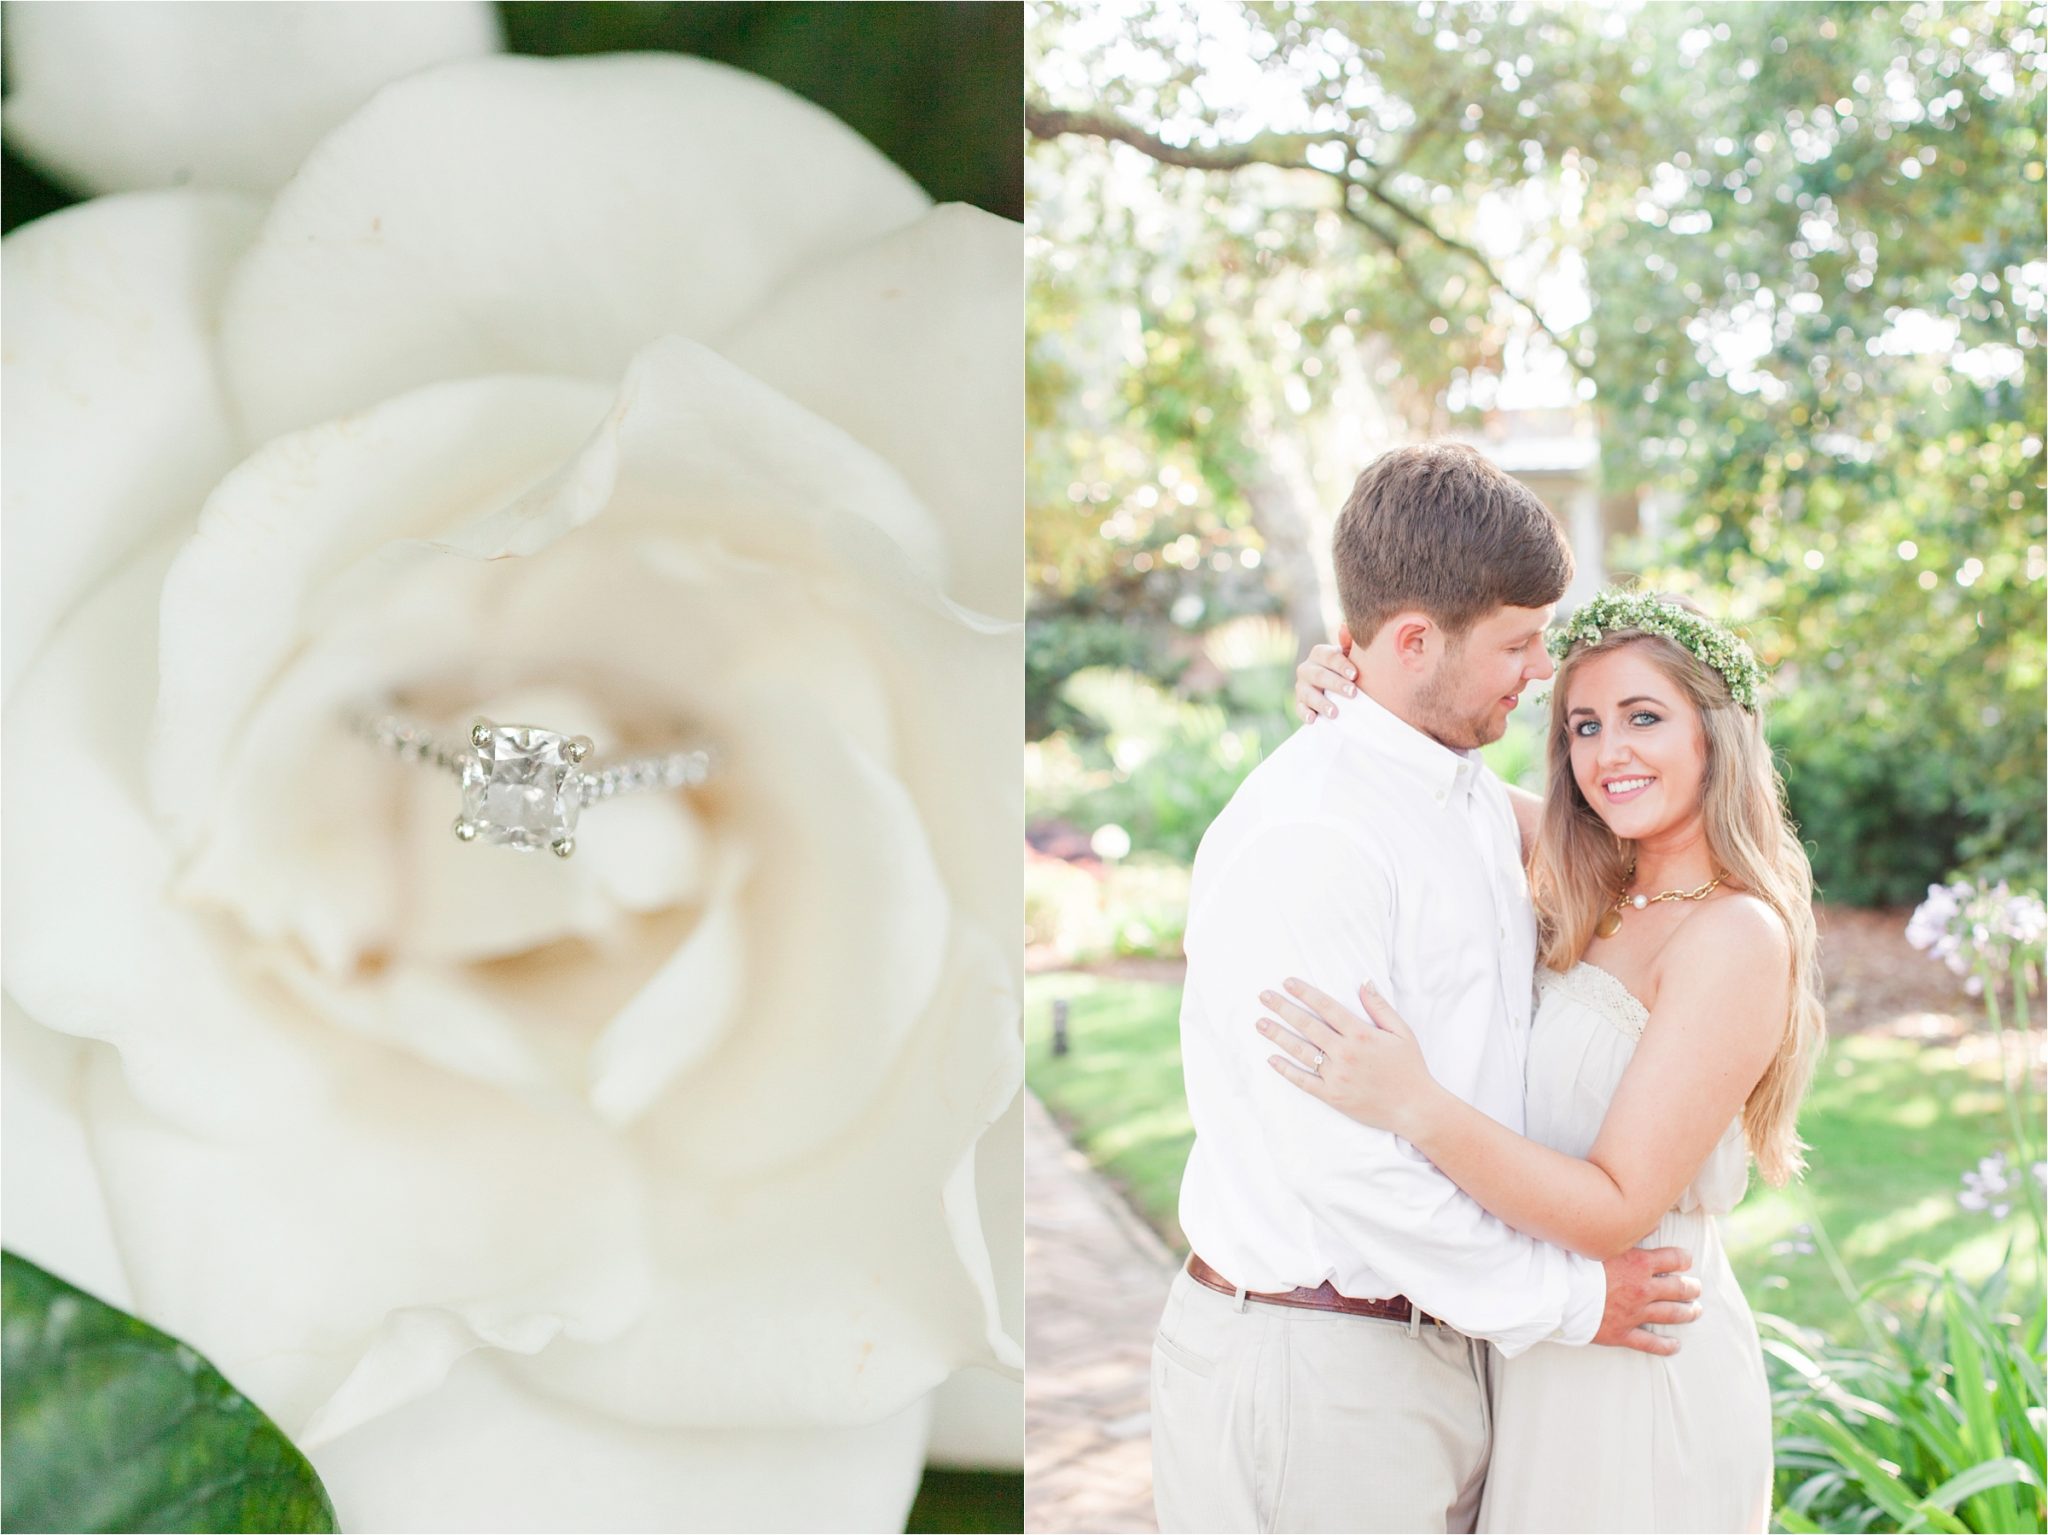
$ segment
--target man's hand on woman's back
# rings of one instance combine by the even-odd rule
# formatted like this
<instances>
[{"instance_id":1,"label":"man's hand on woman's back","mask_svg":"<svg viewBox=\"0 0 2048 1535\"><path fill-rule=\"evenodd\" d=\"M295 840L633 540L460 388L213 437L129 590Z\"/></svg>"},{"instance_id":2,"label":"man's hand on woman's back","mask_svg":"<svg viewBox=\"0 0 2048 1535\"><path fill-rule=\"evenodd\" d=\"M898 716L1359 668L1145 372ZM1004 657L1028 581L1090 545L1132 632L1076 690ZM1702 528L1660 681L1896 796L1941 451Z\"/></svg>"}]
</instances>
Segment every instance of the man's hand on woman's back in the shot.
<instances>
[{"instance_id":1,"label":"man's hand on woman's back","mask_svg":"<svg viewBox=\"0 0 2048 1535\"><path fill-rule=\"evenodd\" d=\"M1691 1257L1680 1248L1632 1249L1605 1260L1606 1302L1600 1326L1592 1339L1592 1344L1628 1348L1656 1355L1674 1355L1681 1347L1678 1339L1648 1332L1645 1324L1682 1325L1699 1319L1702 1286L1690 1273Z\"/></svg>"}]
</instances>

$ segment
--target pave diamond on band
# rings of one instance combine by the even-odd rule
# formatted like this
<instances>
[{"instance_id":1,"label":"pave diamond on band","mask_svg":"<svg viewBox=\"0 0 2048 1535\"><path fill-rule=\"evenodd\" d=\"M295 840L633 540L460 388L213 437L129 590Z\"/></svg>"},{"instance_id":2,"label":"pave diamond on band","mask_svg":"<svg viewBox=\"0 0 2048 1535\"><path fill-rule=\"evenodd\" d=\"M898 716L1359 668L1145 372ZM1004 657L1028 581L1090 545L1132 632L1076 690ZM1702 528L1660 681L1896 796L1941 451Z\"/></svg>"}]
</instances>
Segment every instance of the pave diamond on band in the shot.
<instances>
[{"instance_id":1,"label":"pave diamond on band","mask_svg":"<svg viewBox=\"0 0 2048 1535\"><path fill-rule=\"evenodd\" d=\"M466 740L454 741L400 714L382 710L357 710L346 716L353 733L402 759L426 763L456 775L462 783L462 808L452 827L461 841L479 840L524 851L550 850L563 859L573 855L575 828L582 809L624 794L697 788L709 779L714 765L712 752L702 745L593 763L593 741L528 725L502 725L480 718L473 722Z\"/></svg>"}]
</instances>

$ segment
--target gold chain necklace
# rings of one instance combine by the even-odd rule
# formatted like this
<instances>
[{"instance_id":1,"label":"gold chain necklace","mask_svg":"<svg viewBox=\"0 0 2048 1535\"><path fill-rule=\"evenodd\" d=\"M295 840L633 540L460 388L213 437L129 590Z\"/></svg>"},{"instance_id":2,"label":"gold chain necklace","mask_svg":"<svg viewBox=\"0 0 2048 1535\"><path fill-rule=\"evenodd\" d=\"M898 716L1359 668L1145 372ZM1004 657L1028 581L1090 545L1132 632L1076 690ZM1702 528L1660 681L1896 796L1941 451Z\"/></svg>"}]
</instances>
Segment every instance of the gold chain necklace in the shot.
<instances>
[{"instance_id":1,"label":"gold chain necklace","mask_svg":"<svg viewBox=\"0 0 2048 1535\"><path fill-rule=\"evenodd\" d=\"M1624 913L1629 909L1642 910L1651 904L1668 901L1699 901L1711 894L1728 877L1723 872L1707 883L1691 891L1665 891L1653 896L1641 894L1630 896L1627 888L1634 880L1636 863L1632 860L1613 905L1602 914L1596 925L1596 935L1602 938L1612 938L1621 928Z\"/></svg>"}]
</instances>

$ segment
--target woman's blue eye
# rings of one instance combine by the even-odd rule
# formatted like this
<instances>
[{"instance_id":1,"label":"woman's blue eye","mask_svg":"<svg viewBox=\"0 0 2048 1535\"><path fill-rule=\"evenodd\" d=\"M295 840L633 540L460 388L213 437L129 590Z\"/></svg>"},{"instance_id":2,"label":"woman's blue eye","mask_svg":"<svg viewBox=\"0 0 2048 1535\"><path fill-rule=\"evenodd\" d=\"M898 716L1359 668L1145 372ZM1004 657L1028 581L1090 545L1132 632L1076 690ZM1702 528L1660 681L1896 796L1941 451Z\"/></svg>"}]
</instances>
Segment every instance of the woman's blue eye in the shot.
<instances>
[{"instance_id":1,"label":"woman's blue eye","mask_svg":"<svg viewBox=\"0 0 2048 1535\"><path fill-rule=\"evenodd\" d=\"M1574 733L1582 738L1597 732L1599 727L1597 721L1589 720L1583 720L1573 727Z\"/></svg>"},{"instance_id":2,"label":"woman's blue eye","mask_svg":"<svg viewBox=\"0 0 2048 1535\"><path fill-rule=\"evenodd\" d=\"M1660 716L1646 710L1640 710L1631 715L1631 723L1636 725L1653 724L1660 722Z\"/></svg>"}]
</instances>

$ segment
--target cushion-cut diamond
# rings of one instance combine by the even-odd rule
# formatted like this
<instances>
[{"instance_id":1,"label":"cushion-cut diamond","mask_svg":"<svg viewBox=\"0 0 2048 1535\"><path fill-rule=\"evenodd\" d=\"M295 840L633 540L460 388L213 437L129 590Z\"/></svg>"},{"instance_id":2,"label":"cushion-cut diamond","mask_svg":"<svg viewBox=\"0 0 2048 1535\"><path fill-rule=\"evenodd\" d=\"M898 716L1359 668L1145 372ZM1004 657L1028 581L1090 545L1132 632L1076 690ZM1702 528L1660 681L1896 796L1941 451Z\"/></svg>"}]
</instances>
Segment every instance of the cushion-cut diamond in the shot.
<instances>
[{"instance_id":1,"label":"cushion-cut diamond","mask_svg":"<svg viewBox=\"0 0 2048 1535\"><path fill-rule=\"evenodd\" d=\"M572 737L527 726L492 726L483 744L474 744L463 766L463 819L484 840L528 851L546 849L572 839L581 801L580 776L572 755Z\"/></svg>"}]
</instances>

